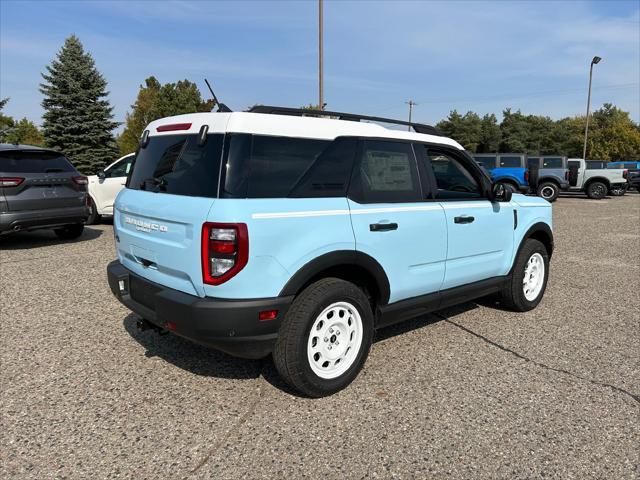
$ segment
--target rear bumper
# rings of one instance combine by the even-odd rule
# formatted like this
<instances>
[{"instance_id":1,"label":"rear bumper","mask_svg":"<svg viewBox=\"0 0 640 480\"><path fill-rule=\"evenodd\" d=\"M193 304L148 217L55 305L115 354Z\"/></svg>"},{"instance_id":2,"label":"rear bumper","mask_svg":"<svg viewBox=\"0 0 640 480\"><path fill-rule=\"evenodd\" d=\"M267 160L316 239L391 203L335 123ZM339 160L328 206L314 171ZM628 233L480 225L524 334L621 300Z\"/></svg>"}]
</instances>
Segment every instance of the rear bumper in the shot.
<instances>
[{"instance_id":1,"label":"rear bumper","mask_svg":"<svg viewBox=\"0 0 640 480\"><path fill-rule=\"evenodd\" d=\"M281 322L294 297L282 297L258 299L236 300L198 297L153 283L133 273L121 265L120 261L112 261L107 268L108 282L113 293L120 302L135 313L158 327L169 330L196 343L242 358L261 358L272 352ZM259 312L266 310L278 310L275 320L259 321Z\"/></svg>"},{"instance_id":2,"label":"rear bumper","mask_svg":"<svg viewBox=\"0 0 640 480\"><path fill-rule=\"evenodd\" d=\"M84 223L88 217L89 211L87 207L83 206L51 209L31 210L0 213L0 234L23 230L31 230L47 228L77 223Z\"/></svg>"}]
</instances>

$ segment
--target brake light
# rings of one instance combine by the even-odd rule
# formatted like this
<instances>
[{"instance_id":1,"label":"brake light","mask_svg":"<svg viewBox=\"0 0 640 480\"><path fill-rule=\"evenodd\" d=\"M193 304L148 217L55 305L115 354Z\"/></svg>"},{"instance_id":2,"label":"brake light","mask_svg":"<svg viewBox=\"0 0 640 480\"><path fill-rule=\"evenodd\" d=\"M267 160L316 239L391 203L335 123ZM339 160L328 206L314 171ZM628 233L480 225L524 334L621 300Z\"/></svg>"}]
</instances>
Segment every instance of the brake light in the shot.
<instances>
[{"instance_id":1,"label":"brake light","mask_svg":"<svg viewBox=\"0 0 640 480\"><path fill-rule=\"evenodd\" d=\"M201 254L203 282L210 285L220 285L236 275L248 262L248 235L246 223L214 223L208 222L203 224L201 242Z\"/></svg>"},{"instance_id":2,"label":"brake light","mask_svg":"<svg viewBox=\"0 0 640 480\"><path fill-rule=\"evenodd\" d=\"M189 130L193 124L189 123L178 123L176 124L169 124L160 126L156 128L157 132L177 131L180 130Z\"/></svg>"},{"instance_id":3,"label":"brake light","mask_svg":"<svg viewBox=\"0 0 640 480\"><path fill-rule=\"evenodd\" d=\"M88 184L88 180L87 177L83 176L75 176L71 179L78 185L86 185Z\"/></svg>"},{"instance_id":4,"label":"brake light","mask_svg":"<svg viewBox=\"0 0 640 480\"><path fill-rule=\"evenodd\" d=\"M24 178L14 177L0 177L0 187L14 187L20 185L24 180Z\"/></svg>"}]
</instances>

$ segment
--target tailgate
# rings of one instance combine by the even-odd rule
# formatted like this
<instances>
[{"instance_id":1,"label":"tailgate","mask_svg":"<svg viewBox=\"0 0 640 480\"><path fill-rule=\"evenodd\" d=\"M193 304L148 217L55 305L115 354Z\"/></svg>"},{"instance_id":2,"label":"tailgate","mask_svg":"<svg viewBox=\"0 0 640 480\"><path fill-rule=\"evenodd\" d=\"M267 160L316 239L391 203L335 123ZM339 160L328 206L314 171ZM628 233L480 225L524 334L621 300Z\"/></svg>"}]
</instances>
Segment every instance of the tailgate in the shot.
<instances>
[{"instance_id":1,"label":"tailgate","mask_svg":"<svg viewBox=\"0 0 640 480\"><path fill-rule=\"evenodd\" d=\"M116 233L116 247L118 258L126 268L151 281L186 293L203 297L202 277L200 252L201 228L214 201L210 198L194 197L155 193L137 190L125 189L118 196L114 211L114 226Z\"/></svg>"},{"instance_id":2,"label":"tailgate","mask_svg":"<svg viewBox=\"0 0 640 480\"><path fill-rule=\"evenodd\" d=\"M66 172L62 173L42 174L27 173L11 174L24 180L17 186L3 189L8 210L13 212L20 211L54 209L69 207L82 207L85 203L85 187L75 183L73 177L77 175L73 172Z\"/></svg>"}]
</instances>

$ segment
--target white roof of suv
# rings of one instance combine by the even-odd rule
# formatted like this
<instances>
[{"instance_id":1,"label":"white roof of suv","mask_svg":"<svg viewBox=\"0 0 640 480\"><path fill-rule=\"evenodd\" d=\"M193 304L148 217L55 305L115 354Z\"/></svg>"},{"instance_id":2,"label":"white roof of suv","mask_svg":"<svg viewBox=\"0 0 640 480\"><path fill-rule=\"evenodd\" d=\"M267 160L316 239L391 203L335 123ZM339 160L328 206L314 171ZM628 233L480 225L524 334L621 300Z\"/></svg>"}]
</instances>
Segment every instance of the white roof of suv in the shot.
<instances>
[{"instance_id":1,"label":"white roof of suv","mask_svg":"<svg viewBox=\"0 0 640 480\"><path fill-rule=\"evenodd\" d=\"M282 136L332 140L339 136L353 136L410 140L448 145L458 149L463 150L462 146L454 140L447 137L399 130L387 128L378 124L328 118L242 112L219 113L208 112L181 115L163 118L150 123L148 127L149 135L169 135L178 133L187 134L197 134L203 125L209 125L209 133L223 133L232 132L262 135ZM178 131L173 130L158 132L156 128L176 124L186 124Z\"/></svg>"}]
</instances>

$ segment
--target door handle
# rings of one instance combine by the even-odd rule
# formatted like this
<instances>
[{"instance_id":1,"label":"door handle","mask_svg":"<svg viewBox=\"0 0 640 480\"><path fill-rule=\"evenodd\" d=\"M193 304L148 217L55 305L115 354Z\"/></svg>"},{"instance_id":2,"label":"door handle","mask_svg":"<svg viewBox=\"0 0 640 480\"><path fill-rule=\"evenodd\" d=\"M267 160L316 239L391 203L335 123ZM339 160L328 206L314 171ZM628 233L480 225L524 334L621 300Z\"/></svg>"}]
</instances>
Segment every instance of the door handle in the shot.
<instances>
[{"instance_id":1,"label":"door handle","mask_svg":"<svg viewBox=\"0 0 640 480\"><path fill-rule=\"evenodd\" d=\"M386 231L397 230L398 228L398 224L396 223L376 223L374 224L370 224L370 231L374 232L379 231Z\"/></svg>"},{"instance_id":2,"label":"door handle","mask_svg":"<svg viewBox=\"0 0 640 480\"><path fill-rule=\"evenodd\" d=\"M459 224L466 224L474 222L475 218L472 216L463 215L461 216L454 217L454 223Z\"/></svg>"}]
</instances>

